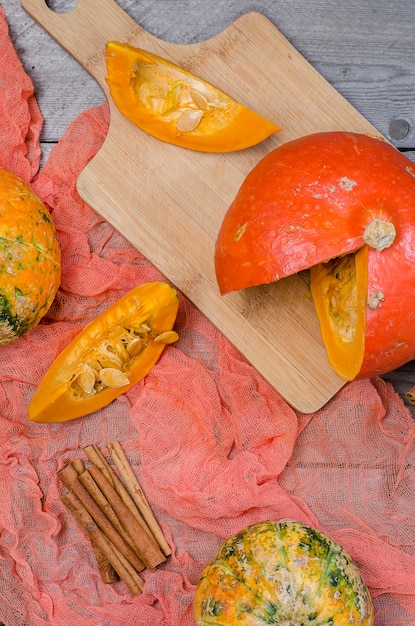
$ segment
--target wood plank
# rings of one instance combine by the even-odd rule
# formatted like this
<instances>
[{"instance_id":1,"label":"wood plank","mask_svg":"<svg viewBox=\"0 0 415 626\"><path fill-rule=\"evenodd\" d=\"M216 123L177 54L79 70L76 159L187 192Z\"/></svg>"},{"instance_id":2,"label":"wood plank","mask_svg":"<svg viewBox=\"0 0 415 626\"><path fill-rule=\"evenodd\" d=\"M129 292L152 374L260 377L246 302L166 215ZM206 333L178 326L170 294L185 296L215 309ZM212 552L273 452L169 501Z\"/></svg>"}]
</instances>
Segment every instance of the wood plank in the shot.
<instances>
[{"instance_id":1,"label":"wood plank","mask_svg":"<svg viewBox=\"0 0 415 626\"><path fill-rule=\"evenodd\" d=\"M182 2L167 0L120 0L119 5L147 30L159 38L180 43L193 43L214 36L248 10L256 10L267 16L310 63L372 124L399 147L415 149L415 125L413 111L415 96L415 47L413 43L413 26L415 22L415 3L410 0L398 0L392 3L388 0L352 0L346 3L339 0L314 0L311 6L299 5L298 0L287 0L283 3L277 3L272 0L241 1L189 0ZM61 137L68 125L83 110L104 100L99 87L77 63L37 25L26 14L15 0L3 0L2 5L9 20L12 39L16 42L17 50L35 84L38 100L45 119L42 142L53 143ZM408 121L410 128L408 134L400 140L389 136L389 127L397 120ZM70 7L76 4L75 0L49 0L48 5Z\"/></svg>"}]
</instances>

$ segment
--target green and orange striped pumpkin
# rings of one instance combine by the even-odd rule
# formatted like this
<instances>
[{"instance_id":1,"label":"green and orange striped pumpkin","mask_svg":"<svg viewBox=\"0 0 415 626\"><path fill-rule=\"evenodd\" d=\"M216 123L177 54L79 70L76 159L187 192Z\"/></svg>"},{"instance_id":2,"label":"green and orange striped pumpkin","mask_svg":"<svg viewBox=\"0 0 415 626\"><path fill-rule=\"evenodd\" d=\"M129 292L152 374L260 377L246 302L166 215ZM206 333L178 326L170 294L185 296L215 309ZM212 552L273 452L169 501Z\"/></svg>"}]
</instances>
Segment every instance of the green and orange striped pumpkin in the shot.
<instances>
[{"instance_id":1,"label":"green and orange striped pumpkin","mask_svg":"<svg viewBox=\"0 0 415 626\"><path fill-rule=\"evenodd\" d=\"M287 626L373 626L373 607L369 592L358 569L350 557L340 545L316 529L292 520L281 520L280 522L266 521L249 526L226 541L203 571L197 586L194 601L194 615L197 626L225 626L229 625L254 626L274 625Z\"/></svg>"},{"instance_id":2,"label":"green and orange striped pumpkin","mask_svg":"<svg viewBox=\"0 0 415 626\"><path fill-rule=\"evenodd\" d=\"M60 250L53 222L47 209L28 184L16 175L4 168L0 168L0 345L6 344L16 339L36 326L51 306L60 282L61 271L60 266Z\"/></svg>"}]
</instances>

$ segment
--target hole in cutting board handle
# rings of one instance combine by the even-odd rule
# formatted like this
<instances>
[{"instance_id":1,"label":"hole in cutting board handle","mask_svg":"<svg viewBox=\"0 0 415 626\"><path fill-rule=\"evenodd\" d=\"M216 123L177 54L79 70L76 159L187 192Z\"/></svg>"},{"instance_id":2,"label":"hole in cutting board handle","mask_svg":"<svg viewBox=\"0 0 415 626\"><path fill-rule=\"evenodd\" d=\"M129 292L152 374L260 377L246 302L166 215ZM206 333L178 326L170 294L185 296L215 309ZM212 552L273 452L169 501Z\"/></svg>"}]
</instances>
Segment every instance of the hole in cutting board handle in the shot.
<instances>
[{"instance_id":1,"label":"hole in cutting board handle","mask_svg":"<svg viewBox=\"0 0 415 626\"><path fill-rule=\"evenodd\" d=\"M46 0L46 4L48 8L57 13L68 13L74 9L78 3L78 0Z\"/></svg>"}]
</instances>

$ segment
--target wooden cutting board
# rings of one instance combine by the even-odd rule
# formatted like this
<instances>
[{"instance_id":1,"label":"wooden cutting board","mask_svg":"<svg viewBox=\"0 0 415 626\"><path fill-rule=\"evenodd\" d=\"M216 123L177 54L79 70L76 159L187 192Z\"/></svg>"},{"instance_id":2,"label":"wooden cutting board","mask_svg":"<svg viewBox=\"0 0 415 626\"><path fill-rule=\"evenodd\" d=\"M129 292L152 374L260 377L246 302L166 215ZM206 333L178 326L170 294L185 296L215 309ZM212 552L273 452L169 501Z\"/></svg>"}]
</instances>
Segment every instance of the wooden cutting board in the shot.
<instances>
[{"instance_id":1,"label":"wooden cutting board","mask_svg":"<svg viewBox=\"0 0 415 626\"><path fill-rule=\"evenodd\" d=\"M225 296L219 294L214 271L214 245L223 216L247 174L264 155L282 143L308 133L327 130L343 130L379 134L296 50L269 20L259 13L247 13L214 38L195 44L173 44L154 37L127 15L114 0L78 0L77 7L68 13L56 13L47 7L45 0L21 0L22 7L95 78L110 102L111 120L108 135L100 151L79 176L76 186L81 197L120 232L204 313L290 405L304 413L311 413L322 407L344 384L330 367L321 338L306 276L294 276L268 286L253 288ZM108 39L127 42L169 59L211 82L244 104L283 127L282 131L255 148L232 154L210 154L188 151L157 140L145 134L121 116L111 102L105 80L106 72L104 49Z\"/></svg>"}]
</instances>

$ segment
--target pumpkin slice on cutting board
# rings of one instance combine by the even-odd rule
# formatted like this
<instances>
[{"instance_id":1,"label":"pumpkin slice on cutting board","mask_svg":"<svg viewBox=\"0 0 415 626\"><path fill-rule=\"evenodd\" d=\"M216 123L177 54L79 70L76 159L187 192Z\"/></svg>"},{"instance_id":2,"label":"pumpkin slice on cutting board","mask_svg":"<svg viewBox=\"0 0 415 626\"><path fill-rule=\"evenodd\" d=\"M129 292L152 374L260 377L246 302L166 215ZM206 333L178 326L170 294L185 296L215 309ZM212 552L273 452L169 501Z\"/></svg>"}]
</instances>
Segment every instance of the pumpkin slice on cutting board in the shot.
<instances>
[{"instance_id":1,"label":"pumpkin slice on cutting board","mask_svg":"<svg viewBox=\"0 0 415 626\"><path fill-rule=\"evenodd\" d=\"M308 135L284 144L263 158L247 176L225 216L216 242L215 259L216 274L222 294L267 283L310 269L310 285L323 339L332 368L345 380L376 376L395 369L415 357L415 312L413 304L415 281L415 167L405 156L382 139L360 134L335 131Z\"/></svg>"},{"instance_id":2,"label":"pumpkin slice on cutting board","mask_svg":"<svg viewBox=\"0 0 415 626\"><path fill-rule=\"evenodd\" d=\"M187 149L205 152L229 152L242 150L254 146L281 129L277 125L254 112L211 84L166 59L147 51L121 42L111 41L106 44L106 61L108 73L106 77L112 99L119 111L139 128L158 139Z\"/></svg>"}]
</instances>

